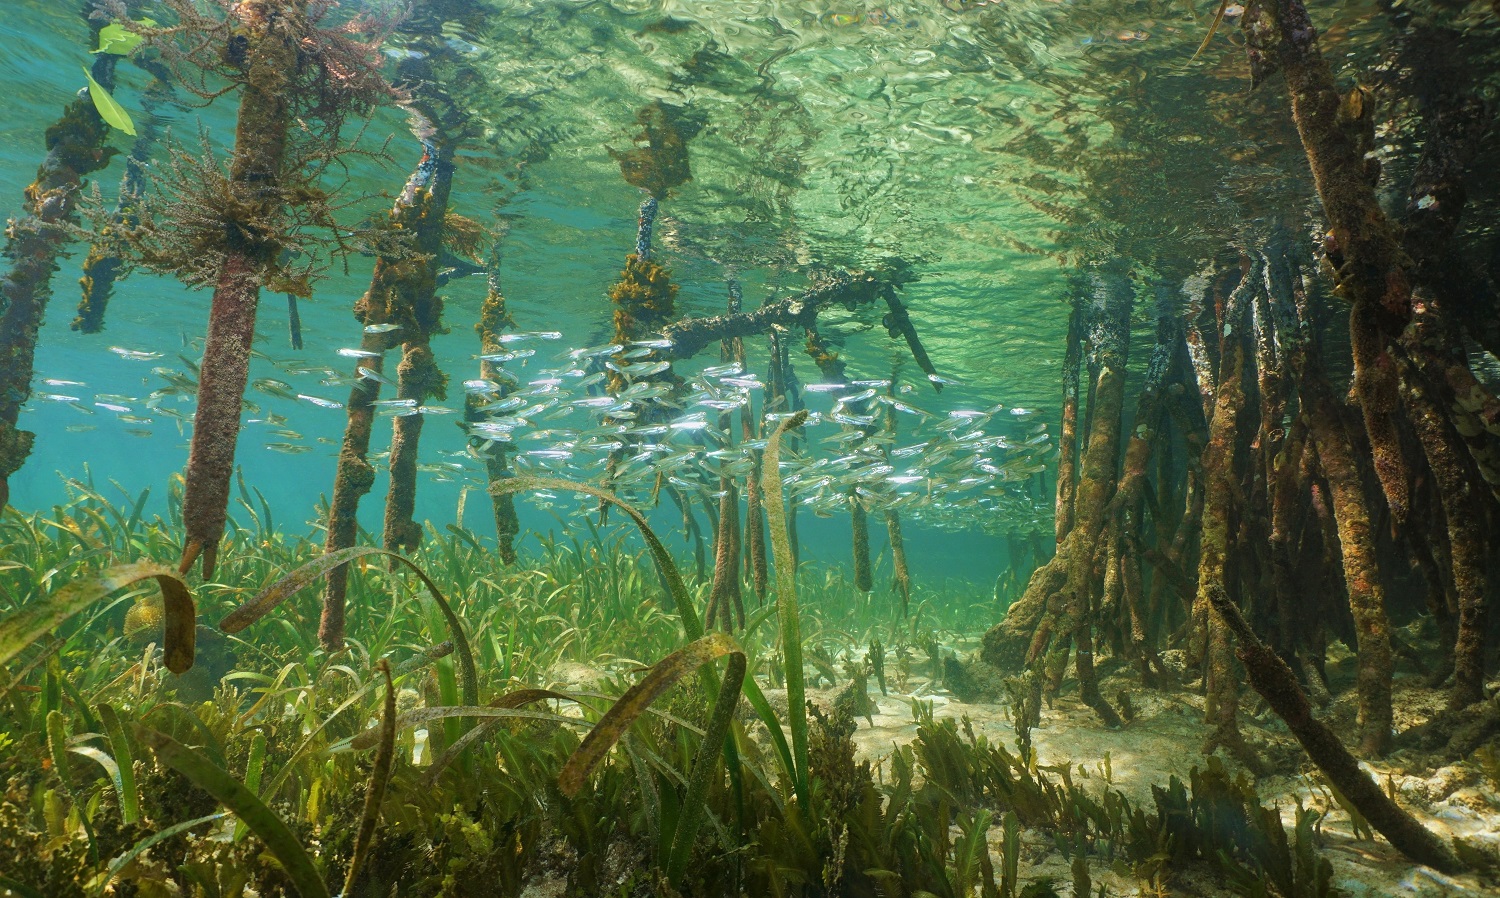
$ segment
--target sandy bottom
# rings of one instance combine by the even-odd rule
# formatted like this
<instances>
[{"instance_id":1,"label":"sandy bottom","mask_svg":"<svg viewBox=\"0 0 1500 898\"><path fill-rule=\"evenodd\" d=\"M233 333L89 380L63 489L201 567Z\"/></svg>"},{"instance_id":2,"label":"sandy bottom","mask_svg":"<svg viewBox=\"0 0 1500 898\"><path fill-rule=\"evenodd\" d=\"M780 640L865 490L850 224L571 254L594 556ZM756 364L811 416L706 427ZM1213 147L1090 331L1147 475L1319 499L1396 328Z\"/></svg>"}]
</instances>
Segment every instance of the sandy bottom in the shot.
<instances>
[{"instance_id":1,"label":"sandy bottom","mask_svg":"<svg viewBox=\"0 0 1500 898\"><path fill-rule=\"evenodd\" d=\"M1106 696L1129 688L1136 716L1121 729L1109 730L1076 697L1076 684L1068 680L1054 706L1042 709L1041 724L1032 734L1040 766L1070 765L1075 784L1122 791L1135 804L1152 807L1151 786L1166 785L1173 775L1187 783L1190 771L1206 762L1200 751L1209 730L1203 723L1203 698L1190 690L1149 690L1125 678L1100 684ZM1297 803L1323 811L1322 850L1333 866L1335 889L1349 898L1384 896L1500 896L1500 890L1470 875L1453 878L1407 861L1378 835L1374 840L1356 837L1349 817L1333 800L1318 773L1277 718L1263 708L1253 694L1242 699L1241 727L1248 741L1278 769L1296 769L1296 774L1261 777L1256 784L1262 803L1278 806L1290 830ZM1401 804L1442 837L1461 836L1500 851L1500 792L1476 762L1434 767L1411 753L1399 752L1380 762L1363 765L1379 782L1395 789ZM962 703L924 676L911 676L904 692L881 695L872 677L869 692L878 709L869 722L860 717L854 739L859 754L880 768L893 749L917 739L913 701L931 703L935 718L969 719L975 732L1015 750L1016 736L1006 704ZM1109 896L1211 896L1233 894L1207 876L1184 872L1154 885L1110 866L1102 859L1090 865L1095 891L1103 883ZM1050 835L1035 830L1022 835L1021 881L1050 877L1060 895L1071 896L1070 858L1057 850ZM1396 722L1399 731L1422 722L1442 705L1442 692L1423 688L1411 677L1396 682ZM1346 693L1327 710L1327 718L1340 732L1353 729L1352 699ZM553 672L570 685L587 688L600 674L581 665ZM830 706L839 688L808 689L809 700ZM760 682L772 706L785 708L785 692ZM989 834L997 869L1000 855L1000 830L997 824ZM1102 763L1109 754L1109 780ZM1238 766L1224 758L1233 772Z\"/></svg>"}]
</instances>

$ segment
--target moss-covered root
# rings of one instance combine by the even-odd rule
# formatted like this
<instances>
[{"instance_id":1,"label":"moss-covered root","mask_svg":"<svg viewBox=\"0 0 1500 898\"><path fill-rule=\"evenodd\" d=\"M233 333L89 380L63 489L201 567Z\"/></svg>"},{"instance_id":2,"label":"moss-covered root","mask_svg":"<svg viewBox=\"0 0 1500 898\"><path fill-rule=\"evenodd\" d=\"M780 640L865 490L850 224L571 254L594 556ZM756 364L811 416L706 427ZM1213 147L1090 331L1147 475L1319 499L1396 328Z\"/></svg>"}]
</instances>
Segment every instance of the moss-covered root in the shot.
<instances>
[{"instance_id":1,"label":"moss-covered root","mask_svg":"<svg viewBox=\"0 0 1500 898\"><path fill-rule=\"evenodd\" d=\"M229 489L260 288L257 272L264 266L266 254L277 252L274 242L248 239L227 246L214 294L199 381L198 401L186 475L183 515L186 532L181 567L185 573L202 554L204 577L212 576L218 545L226 520ZM262 3L243 3L238 9L246 45L247 71L240 104L230 178L237 190L261 207L281 201L273 187L281 181L294 100L289 91L301 60L297 30L283 21L305 22L307 0L281 0L279 14L271 15ZM276 220L279 208L257 208L255 220Z\"/></svg>"},{"instance_id":2,"label":"moss-covered root","mask_svg":"<svg viewBox=\"0 0 1500 898\"><path fill-rule=\"evenodd\" d=\"M433 283L422 276L431 274L428 265L400 248L377 258L368 291L355 303L354 317L364 327L360 349L372 355L356 363L356 379L346 406L346 425L340 451L326 529L325 552L329 553L353 547L358 533L357 511L361 500L374 486L375 472L367 460L375 411L373 403L378 400L386 353L408 330L415 331L422 327L415 314L411 297ZM389 226L396 231L414 235L418 243L441 240L440 227L434 235L434 220L430 208L431 181L435 174L430 149L425 152L389 215ZM336 651L343 647L348 568L345 564L330 571L323 594L319 639L327 650ZM398 325L393 332L383 325ZM371 376L359 373L363 367Z\"/></svg>"},{"instance_id":3,"label":"moss-covered root","mask_svg":"<svg viewBox=\"0 0 1500 898\"><path fill-rule=\"evenodd\" d=\"M415 249L421 256L403 262L403 280L397 290L406 320L402 333L404 354L398 368L397 397L419 408L430 399L446 399L447 378L438 368L429 344L432 335L440 331L443 302L436 292L437 268L453 175L452 159L457 147L456 141L447 140L428 146L421 168L430 166L430 179L411 206L417 216L414 227ZM421 526L414 520L419 445L425 414L419 413L398 416L394 423L390 459L391 479L387 495L383 525L383 546L388 551L415 550L421 539Z\"/></svg>"},{"instance_id":4,"label":"moss-covered root","mask_svg":"<svg viewBox=\"0 0 1500 898\"><path fill-rule=\"evenodd\" d=\"M852 543L852 555L855 587L858 591L869 593L873 588L869 542L868 514L858 499L851 492L850 501Z\"/></svg>"},{"instance_id":5,"label":"moss-covered root","mask_svg":"<svg viewBox=\"0 0 1500 898\"><path fill-rule=\"evenodd\" d=\"M907 615L910 601L911 581L904 545L904 540L899 512L890 508L886 513L887 532L892 554L893 572L892 588L901 598L903 618Z\"/></svg>"},{"instance_id":6,"label":"moss-covered root","mask_svg":"<svg viewBox=\"0 0 1500 898\"><path fill-rule=\"evenodd\" d=\"M1382 210L1374 188L1379 165L1371 157L1374 129L1373 101L1361 86L1341 95L1327 60L1320 53L1317 34L1302 0L1269 0L1252 6L1242 23L1257 80L1276 65L1284 71L1293 116L1330 229L1327 240L1328 258L1336 272L1337 292L1351 304L1351 344L1355 369L1354 387L1360 401L1377 473L1395 520L1405 521L1410 499L1411 472L1400 443L1396 422L1399 412L1397 376L1389 345L1400 333L1411 312L1411 279L1395 228Z\"/></svg>"},{"instance_id":7,"label":"moss-covered root","mask_svg":"<svg viewBox=\"0 0 1500 898\"><path fill-rule=\"evenodd\" d=\"M487 295L481 306L480 317L474 328L480 339L481 356L492 355L504 349L499 337L504 330L515 325L508 310L499 279L499 249L490 263ZM517 558L514 543L519 531L519 522L514 502L514 495L510 493L499 494L491 490L492 511L496 525L498 553L502 561L508 565L514 564ZM484 451L487 477L490 485L511 476L505 452L499 445L491 443ZM501 383L500 364L480 358L480 378ZM469 396L469 419L474 420L478 415L471 410L478 405L478 396ZM498 397L503 399L508 391L502 386Z\"/></svg>"},{"instance_id":8,"label":"moss-covered root","mask_svg":"<svg viewBox=\"0 0 1500 898\"><path fill-rule=\"evenodd\" d=\"M1075 298L1071 311L1062 373L1063 391L1063 402L1060 428L1055 510L1055 538L1060 546L1072 528L1073 522L1078 452L1078 421L1080 374L1083 338L1083 302Z\"/></svg>"},{"instance_id":9,"label":"moss-covered root","mask_svg":"<svg viewBox=\"0 0 1500 898\"><path fill-rule=\"evenodd\" d=\"M1238 641L1236 652L1245 668L1249 683L1283 721L1319 769L1359 813L1398 850L1415 861L1451 875L1465 868L1450 847L1398 805L1360 766L1358 762L1329 727L1317 719L1294 673L1276 653L1256 636L1221 586L1215 582L1206 589L1209 604Z\"/></svg>"},{"instance_id":10,"label":"moss-covered root","mask_svg":"<svg viewBox=\"0 0 1500 898\"><path fill-rule=\"evenodd\" d=\"M36 340L51 293L51 279L68 236L64 225L76 220L76 198L85 176L106 166L116 151L105 145L110 130L98 114L91 99L85 95L68 104L61 119L45 131L47 155L39 167L35 181L25 190L24 213L8 225L4 257L12 266L0 281L0 510L9 502L9 477L21 468L30 452L35 435L17 427L21 407L30 397ZM105 54L95 63L93 77L107 87L112 84L116 57Z\"/></svg>"}]
</instances>

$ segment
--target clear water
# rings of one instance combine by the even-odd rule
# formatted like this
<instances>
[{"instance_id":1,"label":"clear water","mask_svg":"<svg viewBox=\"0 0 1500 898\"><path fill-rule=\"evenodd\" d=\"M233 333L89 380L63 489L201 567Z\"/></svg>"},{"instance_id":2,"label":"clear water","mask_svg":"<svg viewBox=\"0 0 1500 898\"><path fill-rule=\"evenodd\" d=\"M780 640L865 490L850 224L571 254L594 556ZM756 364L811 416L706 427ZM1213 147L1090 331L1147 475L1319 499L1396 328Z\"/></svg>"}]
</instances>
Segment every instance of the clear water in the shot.
<instances>
[{"instance_id":1,"label":"clear water","mask_svg":"<svg viewBox=\"0 0 1500 898\"><path fill-rule=\"evenodd\" d=\"M452 207L488 226L506 222L501 278L519 329L563 331L565 346L596 345L608 334L610 307L605 295L632 244L639 191L624 182L606 148L628 148L636 109L654 99L688 105L708 123L690 147L694 178L664 204L657 251L680 285L679 312L702 316L722 311L727 273L744 282L747 305L800 288L811 268L873 265L893 256L910 260L919 276L903 296L939 371L963 383L935 396L923 383L908 399L937 412L995 405L1038 410L1034 416L997 415L990 432L1030 437L1037 422L1055 422L1068 269L1081 260L1123 254L1140 284L1183 277L1250 219L1304 207L1311 195L1304 161L1276 92L1250 94L1232 28L1225 28L1196 63L1189 59L1207 29L1214 4L1081 2L940 3L608 2L454 2L447 34L480 80L461 96L484 125L461 155ZM21 425L40 434L33 457L13 483L14 505L43 508L63 495L57 474L118 481L131 491L164 484L186 461L186 436L169 417L134 423L93 404L98 393L140 398L164 384L152 369L199 355L208 295L139 271L118 286L103 335L70 332L81 249L63 264L38 351L37 376L87 384L38 390L80 396L87 414L64 403L32 400ZM0 196L18 199L43 152L40 133L82 84L89 34L73 2L11 0L0 19L6 45L0 64ZM250 392L247 397L302 437L290 440L252 422L242 434L238 459L246 476L288 520L312 519L316 497L328 492L344 413ZM360 339L348 308L367 286L372 259L357 257L331 272L301 309L306 348L289 349L282 297L263 296L257 349L271 360L350 369L334 351ZM1046 500L1030 515L972 515L955 532L912 527L914 573L960 570L985 583L999 570L996 534L1048 527ZM418 517L451 522L463 486L480 486L482 467L459 456L466 441L454 418L433 420L422 443L424 463L459 461L465 471L423 475ZM389 165L357 164L348 190L367 197L350 217L381 213L421 151L389 108L368 124L365 146L392 138ZM905 353L868 309L823 319L856 377L882 378ZM446 288L448 333L434 340L440 363L458 381L474 375L472 323L485 288L478 276L455 280ZM1318 7L1328 41L1363 66L1385 32L1373 3ZM161 115L177 140L193 141L200 126L219 145L233 132L229 98L204 109L168 108ZM250 377L278 377L305 393L343 400L347 388L319 386L319 375L289 376L259 357ZM844 557L843 521L811 523L803 535L814 553ZM144 74L121 65L118 100L137 115ZM532 503L523 512L527 527L551 528L555 521ZM466 525L486 531L481 503L470 502ZM160 352L160 360L129 360L109 348ZM765 345L751 341L751 369L764 371ZM1389 150L1399 166L1406 148L1398 127ZM98 178L107 199L112 195L118 166ZM382 482L362 511L374 524ZM285 441L307 449L296 455L265 449ZM793 360L808 381L815 369L797 353ZM1148 327L1144 289L1138 319Z\"/></svg>"}]
</instances>

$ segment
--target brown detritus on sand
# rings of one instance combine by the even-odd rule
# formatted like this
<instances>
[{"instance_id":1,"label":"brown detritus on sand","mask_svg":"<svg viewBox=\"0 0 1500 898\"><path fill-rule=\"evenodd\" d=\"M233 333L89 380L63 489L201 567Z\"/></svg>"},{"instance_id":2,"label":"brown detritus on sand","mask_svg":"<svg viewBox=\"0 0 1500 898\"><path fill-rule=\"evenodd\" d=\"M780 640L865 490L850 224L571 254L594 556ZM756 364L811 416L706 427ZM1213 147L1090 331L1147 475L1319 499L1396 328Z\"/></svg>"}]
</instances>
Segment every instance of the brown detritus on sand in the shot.
<instances>
[{"instance_id":1,"label":"brown detritus on sand","mask_svg":"<svg viewBox=\"0 0 1500 898\"><path fill-rule=\"evenodd\" d=\"M1328 726L1317 719L1294 673L1279 656L1256 636L1219 583L1210 583L1205 591L1209 602L1227 629L1234 633L1237 641L1236 653L1245 668L1251 686L1281 718L1315 764L1353 807L1398 850L1413 860L1452 875L1466 869L1451 848L1409 814L1360 768L1359 763Z\"/></svg>"},{"instance_id":2,"label":"brown detritus on sand","mask_svg":"<svg viewBox=\"0 0 1500 898\"><path fill-rule=\"evenodd\" d=\"M77 221L77 197L87 175L105 168L117 151L105 145L111 128L101 119L91 98L86 95L69 102L61 118L45 131L47 155L38 169L36 179L25 190L24 214L9 223L3 255L11 267L0 282L0 510L8 504L9 478L23 466L31 450L35 435L17 427L21 407L30 398L36 343L51 293L51 279L68 238L68 227ZM107 89L113 86L117 57L103 53L94 64L93 78Z\"/></svg>"}]
</instances>

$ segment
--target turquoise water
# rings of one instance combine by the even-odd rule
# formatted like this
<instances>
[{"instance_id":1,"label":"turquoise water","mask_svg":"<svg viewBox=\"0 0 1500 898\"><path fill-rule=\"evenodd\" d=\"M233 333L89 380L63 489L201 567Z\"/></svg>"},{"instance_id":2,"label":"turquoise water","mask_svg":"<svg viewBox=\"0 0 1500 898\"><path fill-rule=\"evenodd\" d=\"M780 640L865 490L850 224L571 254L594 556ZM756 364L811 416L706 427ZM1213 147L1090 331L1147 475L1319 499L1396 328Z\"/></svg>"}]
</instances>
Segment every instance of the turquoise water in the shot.
<instances>
[{"instance_id":1,"label":"turquoise water","mask_svg":"<svg viewBox=\"0 0 1500 898\"><path fill-rule=\"evenodd\" d=\"M518 329L562 331L564 346L598 345L609 333L608 289L632 246L640 192L623 181L607 148L628 149L636 108L656 99L690 107L707 125L689 146L694 178L664 203L656 250L680 286L678 313L704 316L722 311L728 274L743 282L747 306L800 289L814 267L860 267L902 257L919 277L902 295L940 373L960 383L936 396L870 308L824 315L822 332L837 341L854 377L886 378L896 357L918 390L905 398L935 412L1002 405L1035 413L994 419L989 432L1027 438L1055 424L1069 266L1122 255L1143 291L1136 310L1144 344L1149 322L1148 284L1187 275L1244 220L1302 206L1311 196L1298 146L1274 95L1247 96L1242 59L1226 27L1199 62L1189 62L1214 7L1164 3L850 4L632 2L442 3L448 39L475 80L457 92L479 117L478 135L461 151L452 208L503 233L501 278ZM141 271L119 284L102 335L70 332L81 244L60 269L37 356L37 390L79 398L81 407L32 399L20 425L40 434L32 459L12 483L15 506L42 508L64 495L59 473L161 492L186 461L186 425L138 407L163 382L154 367L183 369L200 355L208 295ZM0 87L0 194L16 203L43 152L39 134L83 83L89 31L71 3L17 0L4 12ZM287 521L312 520L317 497L328 493L344 413L251 392L237 462ZM334 351L360 339L348 308L367 286L372 259L356 256L330 270L301 308L305 349L289 349L283 298L263 295L252 378L277 377L306 394L343 401L347 386L321 386L318 374L288 377L275 362L350 368ZM1027 519L971 515L950 531L913 527L913 564L988 580L998 571L996 534L1047 528L1045 499ZM376 150L389 138L388 161L354 160L347 195L364 197L345 213L351 222L383 211L421 153L397 110L383 109L366 125L359 146ZM431 421L422 448L424 464L463 463L467 472L425 472L418 516L452 522L462 488L479 484L456 417ZM445 288L447 333L433 341L440 363L456 381L475 376L473 322L485 289L483 275L454 280ZM202 108L164 106L158 121L190 146L201 128L220 147L232 132L232 97ZM1354 62L1378 42L1382 28L1362 3L1325 10ZM822 521L803 533L813 552L844 556L842 521ZM146 75L122 64L117 99L137 115ZM472 501L462 523L487 533L482 503ZM376 524L383 477L362 510L367 527ZM532 528L556 525L534 502L522 514ZM107 204L120 172L119 164L97 177ZM750 341L751 369L764 372L765 345ZM809 360L793 353L803 381L817 380ZM110 348L162 354L148 361L125 358ZM390 424L381 418L373 445L379 452ZM46 386L45 377L86 386ZM296 455L264 448L289 443Z\"/></svg>"}]
</instances>

